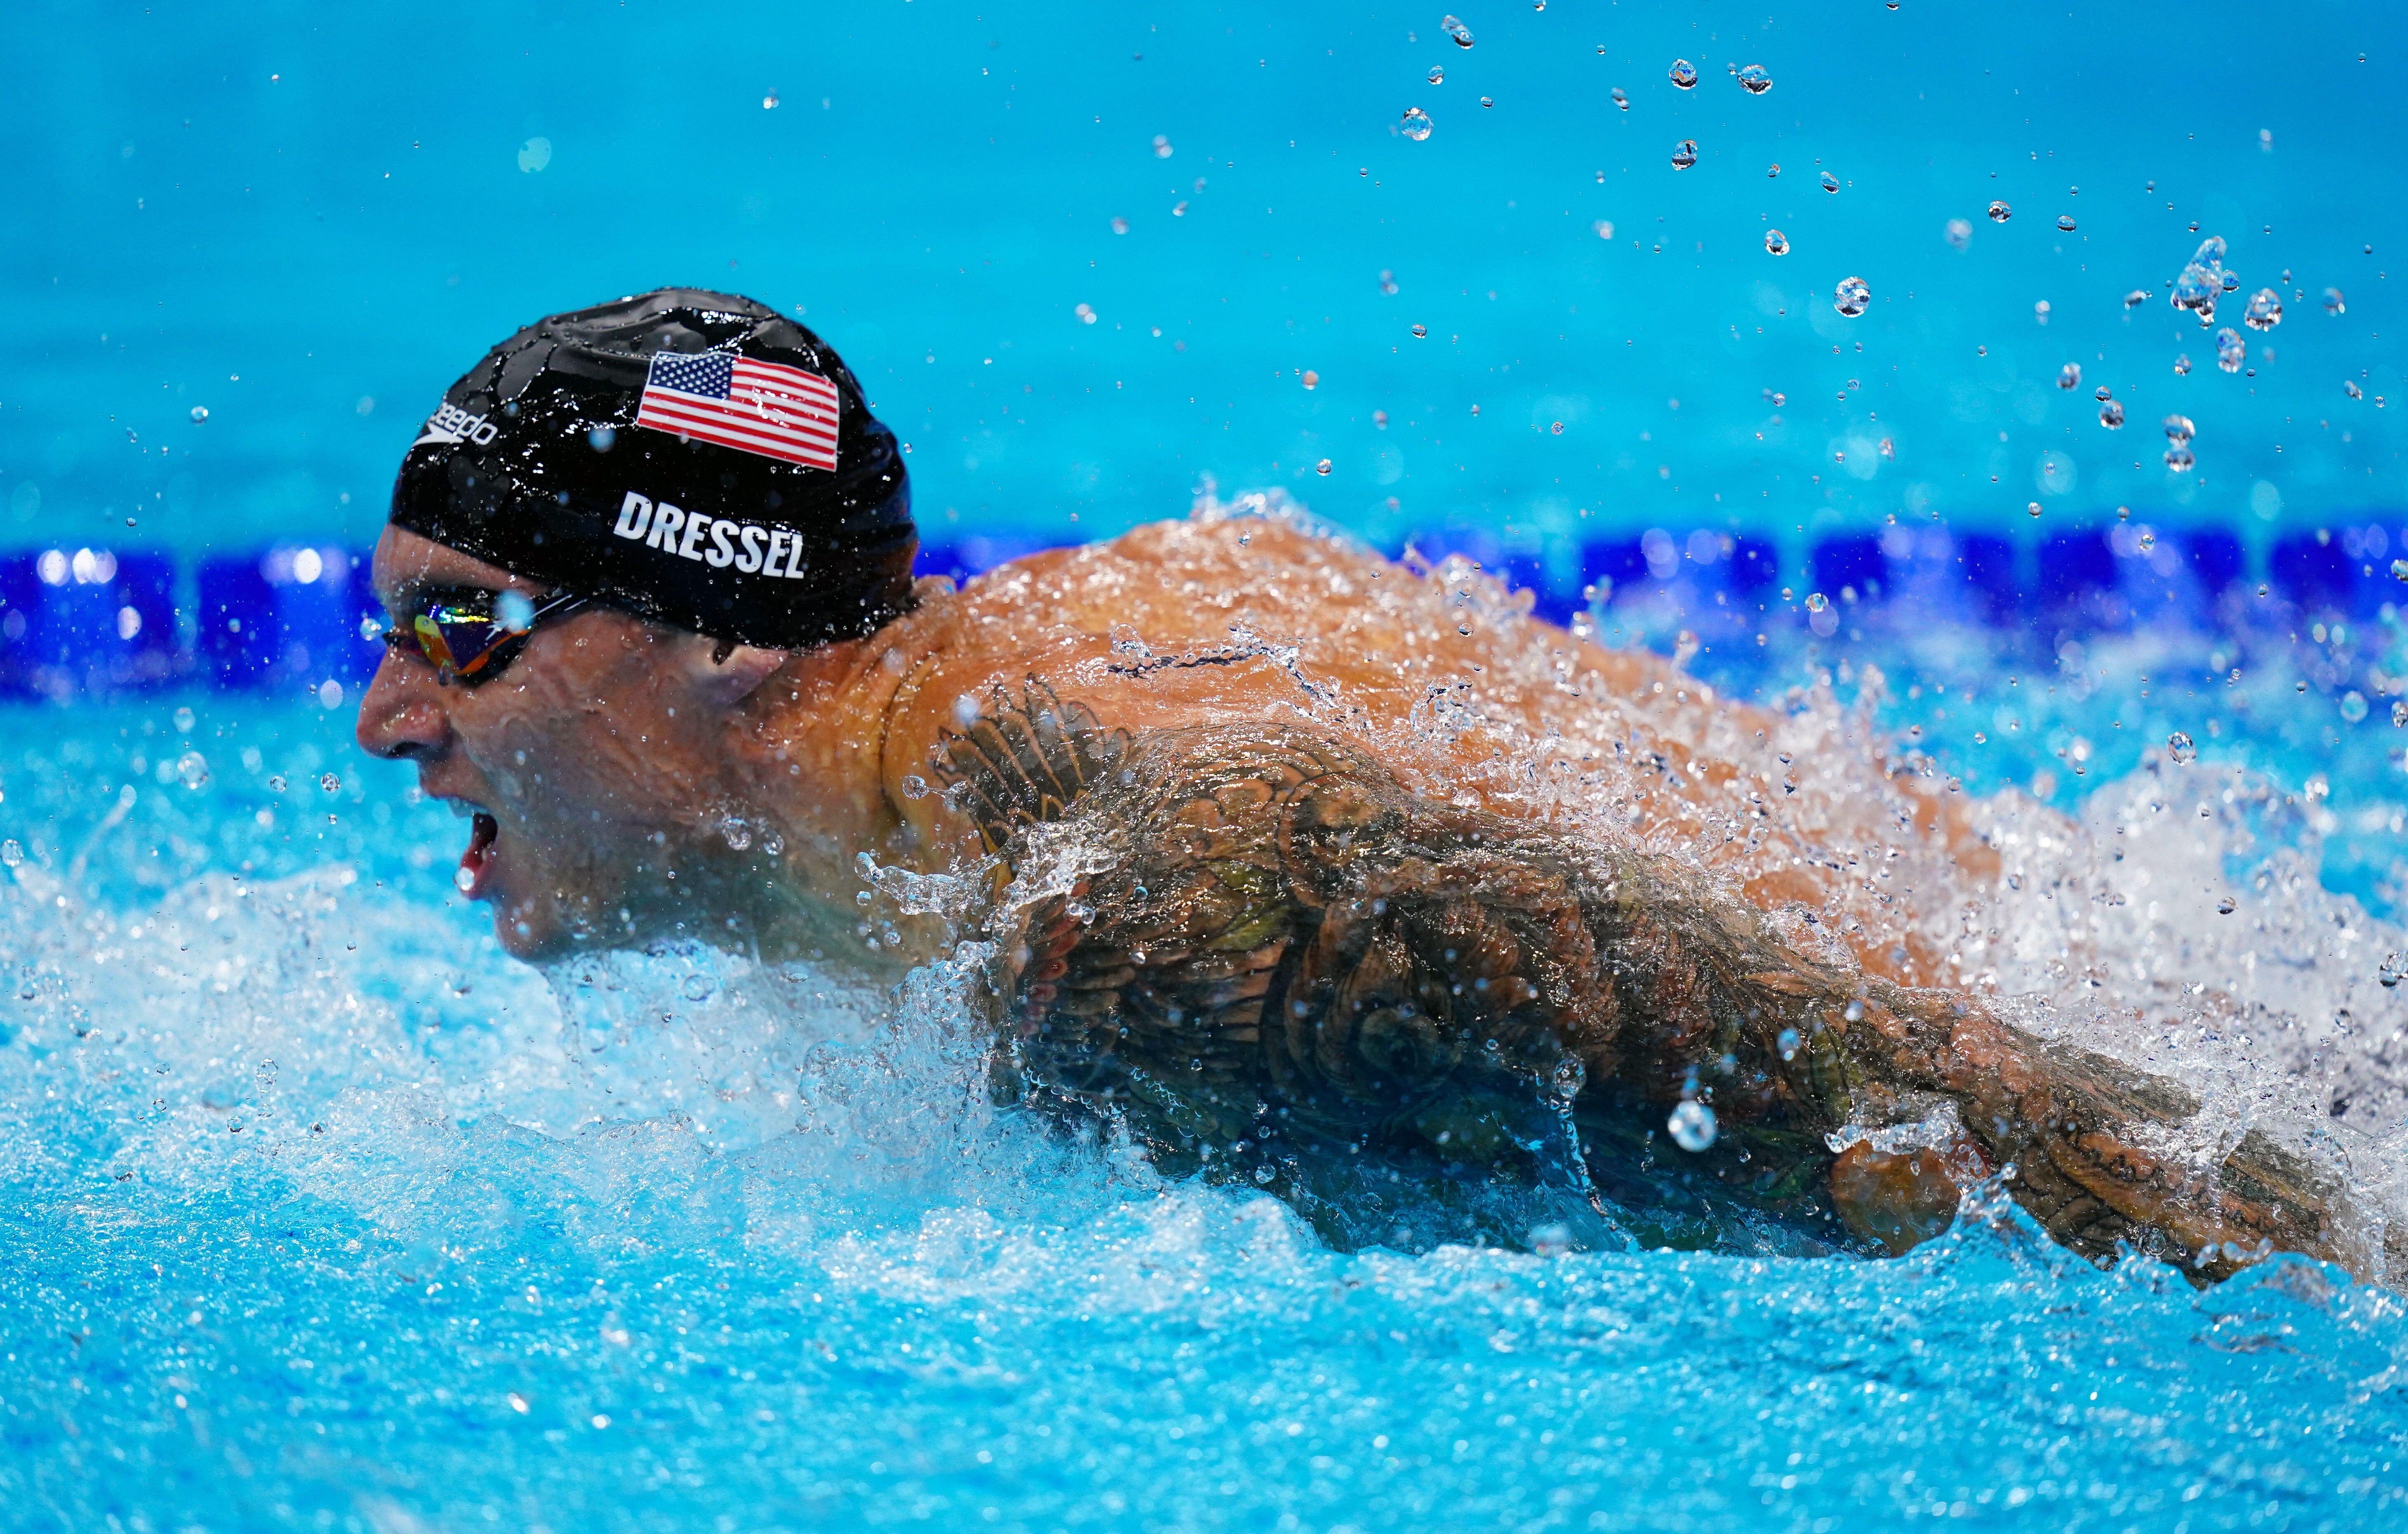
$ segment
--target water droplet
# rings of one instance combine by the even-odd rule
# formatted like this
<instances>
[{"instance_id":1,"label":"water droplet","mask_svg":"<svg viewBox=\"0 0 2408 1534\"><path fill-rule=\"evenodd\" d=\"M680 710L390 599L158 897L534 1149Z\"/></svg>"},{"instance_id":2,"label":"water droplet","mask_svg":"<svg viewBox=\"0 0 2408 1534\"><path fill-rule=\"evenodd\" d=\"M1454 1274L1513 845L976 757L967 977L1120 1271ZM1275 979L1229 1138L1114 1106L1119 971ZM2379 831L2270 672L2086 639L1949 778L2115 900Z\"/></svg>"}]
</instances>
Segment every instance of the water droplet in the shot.
<instances>
[{"instance_id":1,"label":"water droplet","mask_svg":"<svg viewBox=\"0 0 2408 1534\"><path fill-rule=\"evenodd\" d=\"M2344 379L2343 386L2344 391L2348 398L2355 400L2363 398L2362 388L2354 380Z\"/></svg>"},{"instance_id":2,"label":"water droplet","mask_svg":"<svg viewBox=\"0 0 2408 1534\"><path fill-rule=\"evenodd\" d=\"M195 423L205 422L208 418L209 412L206 406L194 405L189 412L191 420Z\"/></svg>"},{"instance_id":3,"label":"water droplet","mask_svg":"<svg viewBox=\"0 0 2408 1534\"><path fill-rule=\"evenodd\" d=\"M1443 66L1433 66L1429 71L1427 77L1428 83L1434 86L1442 84L1444 79Z\"/></svg>"},{"instance_id":4,"label":"water droplet","mask_svg":"<svg viewBox=\"0 0 2408 1534\"><path fill-rule=\"evenodd\" d=\"M2061 232L2070 233L2074 232L2077 226L2075 218L2070 214L2062 214L2057 220L2057 226Z\"/></svg>"},{"instance_id":5,"label":"water droplet","mask_svg":"<svg viewBox=\"0 0 2408 1534\"><path fill-rule=\"evenodd\" d=\"M2172 442L2178 445L2188 442L2195 434L2195 425L2188 417L2172 413L2163 419L2162 426L2165 433Z\"/></svg>"},{"instance_id":6,"label":"water droplet","mask_svg":"<svg viewBox=\"0 0 2408 1534\"><path fill-rule=\"evenodd\" d=\"M2243 324L2256 331L2269 331L2282 322L2283 306L2278 294L2272 288L2262 288L2247 302L2243 318Z\"/></svg>"},{"instance_id":7,"label":"water droplet","mask_svg":"<svg viewBox=\"0 0 2408 1534\"><path fill-rule=\"evenodd\" d=\"M1682 1149L1693 1153L1702 1152L1713 1144L1718 1133L1714 1115L1711 1108L1692 1099L1683 1101L1672 1112L1667 1121L1668 1131Z\"/></svg>"},{"instance_id":8,"label":"water droplet","mask_svg":"<svg viewBox=\"0 0 2408 1534\"><path fill-rule=\"evenodd\" d=\"M1835 309L1843 317L1853 318L1862 315L1870 305L1870 293L1869 286L1861 277L1852 276L1842 280L1834 290Z\"/></svg>"},{"instance_id":9,"label":"water droplet","mask_svg":"<svg viewBox=\"0 0 2408 1534\"><path fill-rule=\"evenodd\" d=\"M1698 72L1693 64L1684 59L1676 59L1668 72L1668 77L1676 87L1684 91L1694 88L1698 80Z\"/></svg>"},{"instance_id":10,"label":"water droplet","mask_svg":"<svg viewBox=\"0 0 2408 1534\"><path fill-rule=\"evenodd\" d=\"M2323 292L2323 305L2329 314L2337 317L2345 312L2345 301L2341 290L2329 286Z\"/></svg>"},{"instance_id":11,"label":"water droplet","mask_svg":"<svg viewBox=\"0 0 2408 1534\"><path fill-rule=\"evenodd\" d=\"M1765 248L1768 253L1776 257L1785 255L1790 250L1789 243L1783 232L1777 229L1767 230L1764 241Z\"/></svg>"},{"instance_id":12,"label":"water droplet","mask_svg":"<svg viewBox=\"0 0 2408 1534\"><path fill-rule=\"evenodd\" d=\"M2013 214L2008 204L2002 200L1994 200L1987 208L1987 215L1993 222L2002 223L2007 222Z\"/></svg>"},{"instance_id":13,"label":"water droplet","mask_svg":"<svg viewBox=\"0 0 2408 1534\"><path fill-rule=\"evenodd\" d=\"M2060 389L2070 391L2079 387L2082 377L2081 368L2078 362L2068 362L2061 367L2057 379L2057 384Z\"/></svg>"},{"instance_id":14,"label":"water droplet","mask_svg":"<svg viewBox=\"0 0 2408 1534\"><path fill-rule=\"evenodd\" d=\"M1627 94L1621 88L1613 88L1611 92L1611 97L1617 108L1627 111L1629 107L1629 102Z\"/></svg>"},{"instance_id":15,"label":"water droplet","mask_svg":"<svg viewBox=\"0 0 2408 1534\"><path fill-rule=\"evenodd\" d=\"M2228 327L2217 331L2214 337L2218 367L2229 374L2239 372L2246 360L2246 346L2237 331Z\"/></svg>"},{"instance_id":16,"label":"water droplet","mask_svg":"<svg viewBox=\"0 0 2408 1534\"><path fill-rule=\"evenodd\" d=\"M464 864L455 868L452 877L456 889L465 894L469 892L475 885L477 874L469 868Z\"/></svg>"},{"instance_id":17,"label":"water droplet","mask_svg":"<svg viewBox=\"0 0 2408 1534\"><path fill-rule=\"evenodd\" d=\"M926 797L932 789L924 778L916 774L905 775L900 781L901 791L908 800L916 800Z\"/></svg>"},{"instance_id":18,"label":"water droplet","mask_svg":"<svg viewBox=\"0 0 2408 1534\"><path fill-rule=\"evenodd\" d=\"M748 821L738 816L729 816L723 822L721 829L724 840L732 850L742 851L750 847L752 841L752 829Z\"/></svg>"},{"instance_id":19,"label":"water droplet","mask_svg":"<svg viewBox=\"0 0 2408 1534\"><path fill-rule=\"evenodd\" d=\"M1433 121L1427 113L1416 107L1406 109L1402 116L1401 130L1404 136L1415 142L1425 141L1430 136L1434 127Z\"/></svg>"},{"instance_id":20,"label":"water droplet","mask_svg":"<svg viewBox=\"0 0 2408 1534\"><path fill-rule=\"evenodd\" d=\"M1332 471L1332 461L1325 458L1318 461L1315 466L1316 473L1321 476L1328 476Z\"/></svg>"},{"instance_id":21,"label":"water droplet","mask_svg":"<svg viewBox=\"0 0 2408 1534\"><path fill-rule=\"evenodd\" d=\"M2169 447L2164 456L2164 462L2169 469L2177 473L2187 472L2195 466L2195 458L2190 449L2185 447L2176 446Z\"/></svg>"},{"instance_id":22,"label":"water droplet","mask_svg":"<svg viewBox=\"0 0 2408 1534\"><path fill-rule=\"evenodd\" d=\"M209 771L204 757L196 751L188 750L179 756L176 763L176 773L188 788L197 789L209 780Z\"/></svg>"},{"instance_id":23,"label":"water droplet","mask_svg":"<svg viewBox=\"0 0 2408 1534\"><path fill-rule=\"evenodd\" d=\"M1773 82L1769 71L1759 64L1752 64L1739 70L1736 78L1742 89L1754 95L1759 95L1770 90Z\"/></svg>"},{"instance_id":24,"label":"water droplet","mask_svg":"<svg viewBox=\"0 0 2408 1534\"><path fill-rule=\"evenodd\" d=\"M1426 325L1416 324L1411 327L1411 334L1416 338L1426 338L1428 334Z\"/></svg>"},{"instance_id":25,"label":"water droplet","mask_svg":"<svg viewBox=\"0 0 2408 1534\"><path fill-rule=\"evenodd\" d=\"M2125 408L2119 402L2109 400L2100 404L2098 414L2099 423L2108 430L2119 430L2125 422Z\"/></svg>"},{"instance_id":26,"label":"water droplet","mask_svg":"<svg viewBox=\"0 0 2408 1534\"><path fill-rule=\"evenodd\" d=\"M1947 220L1943 228L1943 237L1952 248L1962 250L1969 247L1972 229L1971 222L1963 218L1955 218Z\"/></svg>"},{"instance_id":27,"label":"water droplet","mask_svg":"<svg viewBox=\"0 0 2408 1534\"><path fill-rule=\"evenodd\" d=\"M1473 46L1474 38L1470 30L1453 15L1443 17L1440 25L1441 31L1451 36L1459 47L1468 49Z\"/></svg>"},{"instance_id":28,"label":"water droplet","mask_svg":"<svg viewBox=\"0 0 2408 1534\"><path fill-rule=\"evenodd\" d=\"M2186 354L2178 354L2172 364L2172 371L2178 376L2186 376L2192 370L2192 365Z\"/></svg>"},{"instance_id":29,"label":"water droplet","mask_svg":"<svg viewBox=\"0 0 2408 1534\"><path fill-rule=\"evenodd\" d=\"M1830 173L1827 171L1820 174L1819 181L1822 188L1827 193L1837 193L1841 189L1840 181Z\"/></svg>"},{"instance_id":30,"label":"water droplet","mask_svg":"<svg viewBox=\"0 0 2408 1534\"><path fill-rule=\"evenodd\" d=\"M2196 760L2197 748L2192 737L2182 731L2175 731L2169 738L2169 754L2175 763L2187 764Z\"/></svg>"},{"instance_id":31,"label":"water droplet","mask_svg":"<svg viewBox=\"0 0 2408 1534\"><path fill-rule=\"evenodd\" d=\"M1826 610L1828 604L1827 597L1821 592L1817 591L1809 594L1805 599L1804 604L1810 612L1820 613Z\"/></svg>"},{"instance_id":32,"label":"water droplet","mask_svg":"<svg viewBox=\"0 0 2408 1534\"><path fill-rule=\"evenodd\" d=\"M1671 155L1671 163L1675 168L1685 169L1694 165L1698 157L1698 147L1695 139L1684 139L1677 145Z\"/></svg>"},{"instance_id":33,"label":"water droplet","mask_svg":"<svg viewBox=\"0 0 2408 1534\"><path fill-rule=\"evenodd\" d=\"M2220 899L2217 903L2216 909L2219 915L2229 915L2234 913L2237 908L2237 903L2233 898L2229 895Z\"/></svg>"},{"instance_id":34,"label":"water droplet","mask_svg":"<svg viewBox=\"0 0 2408 1534\"><path fill-rule=\"evenodd\" d=\"M2362 721L2369 713L2369 703L2359 691L2353 689L2345 693L2340 703L2339 711L2345 722L2354 723Z\"/></svg>"}]
</instances>

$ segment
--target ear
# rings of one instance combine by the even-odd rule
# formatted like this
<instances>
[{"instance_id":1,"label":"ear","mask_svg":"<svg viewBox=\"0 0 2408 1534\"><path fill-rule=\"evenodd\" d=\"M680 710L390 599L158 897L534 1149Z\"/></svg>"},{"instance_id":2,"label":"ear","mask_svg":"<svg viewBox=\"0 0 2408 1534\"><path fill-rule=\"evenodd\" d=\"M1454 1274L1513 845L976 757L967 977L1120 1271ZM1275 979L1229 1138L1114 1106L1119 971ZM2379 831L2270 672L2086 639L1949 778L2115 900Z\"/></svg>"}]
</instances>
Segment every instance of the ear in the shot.
<instances>
[{"instance_id":1,"label":"ear","mask_svg":"<svg viewBox=\"0 0 2408 1534\"><path fill-rule=\"evenodd\" d=\"M689 682L696 693L717 707L731 708L756 690L789 660L793 651L700 639L682 657Z\"/></svg>"}]
</instances>

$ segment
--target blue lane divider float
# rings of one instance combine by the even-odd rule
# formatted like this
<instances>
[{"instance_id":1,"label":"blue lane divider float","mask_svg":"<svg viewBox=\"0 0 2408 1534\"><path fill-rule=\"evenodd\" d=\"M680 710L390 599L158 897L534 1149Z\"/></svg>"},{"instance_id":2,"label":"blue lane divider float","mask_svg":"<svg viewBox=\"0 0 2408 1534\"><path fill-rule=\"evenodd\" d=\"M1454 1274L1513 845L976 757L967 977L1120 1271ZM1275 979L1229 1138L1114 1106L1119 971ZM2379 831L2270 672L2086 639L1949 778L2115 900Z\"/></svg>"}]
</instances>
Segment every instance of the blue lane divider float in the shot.
<instances>
[{"instance_id":1,"label":"blue lane divider float","mask_svg":"<svg viewBox=\"0 0 2408 1534\"><path fill-rule=\"evenodd\" d=\"M372 675L382 646L363 635L363 622L376 612L362 552L337 547L280 547L237 557L206 557L188 572L157 551L55 548L0 554L0 696L66 701L199 680L229 689L264 692L298 687L347 695Z\"/></svg>"},{"instance_id":2,"label":"blue lane divider float","mask_svg":"<svg viewBox=\"0 0 2408 1534\"><path fill-rule=\"evenodd\" d=\"M2287 533L2264 544L2259 561L2236 531L2138 518L2049 530L2028 540L1920 522L1831 534L1786 551L1769 536L1720 529L1657 528L1634 535L1550 542L1488 526L1444 524L1415 533L1405 546L1435 564L1458 556L1530 596L1536 615L1563 624L1588 610L1622 638L1670 644L1683 632L1727 654L1771 621L1830 634L1846 622L1981 625L2053 644L2064 636L2169 624L2215 631L2275 611L2305 622L2364 621L2408 599L2393 562L2408 558L2408 515L2368 512L2317 532ZM64 701L193 681L244 693L306 689L337 700L367 682L382 652L370 629L381 621L363 551L334 546L291 546L203 558L186 569L156 550L61 547L0 553L0 697ZM1055 543L1039 534L995 528L923 543L916 570L962 581Z\"/></svg>"}]
</instances>

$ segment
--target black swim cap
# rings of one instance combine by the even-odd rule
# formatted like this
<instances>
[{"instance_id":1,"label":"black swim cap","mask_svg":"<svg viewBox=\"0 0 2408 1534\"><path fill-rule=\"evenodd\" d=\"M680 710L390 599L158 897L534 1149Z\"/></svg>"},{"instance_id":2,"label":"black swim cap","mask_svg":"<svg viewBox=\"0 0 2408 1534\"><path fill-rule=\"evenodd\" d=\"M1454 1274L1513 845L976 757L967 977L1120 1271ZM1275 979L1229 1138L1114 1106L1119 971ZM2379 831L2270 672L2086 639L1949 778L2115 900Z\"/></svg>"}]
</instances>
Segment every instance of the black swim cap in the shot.
<instances>
[{"instance_id":1,"label":"black swim cap","mask_svg":"<svg viewBox=\"0 0 2408 1534\"><path fill-rule=\"evenodd\" d=\"M831 348L806 328L747 298L694 290L667 289L542 320L500 344L453 386L405 456L394 490L390 522L535 580L716 639L796 648L867 634L908 608L916 542L906 475L895 435L873 418L856 382Z\"/></svg>"}]
</instances>

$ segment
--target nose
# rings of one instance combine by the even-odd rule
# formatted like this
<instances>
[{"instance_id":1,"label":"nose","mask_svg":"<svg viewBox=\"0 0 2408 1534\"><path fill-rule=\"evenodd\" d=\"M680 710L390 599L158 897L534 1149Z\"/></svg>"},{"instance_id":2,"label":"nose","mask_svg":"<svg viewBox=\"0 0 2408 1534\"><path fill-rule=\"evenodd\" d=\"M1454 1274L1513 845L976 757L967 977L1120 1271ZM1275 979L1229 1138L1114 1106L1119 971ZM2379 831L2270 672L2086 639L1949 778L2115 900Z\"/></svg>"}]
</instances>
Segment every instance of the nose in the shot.
<instances>
[{"instance_id":1,"label":"nose","mask_svg":"<svg viewBox=\"0 0 2408 1534\"><path fill-rule=\"evenodd\" d=\"M423 664L413 664L397 652L387 651L362 699L354 731L360 746L370 754L387 760L423 760L441 753L452 740L448 709L431 669Z\"/></svg>"}]
</instances>

